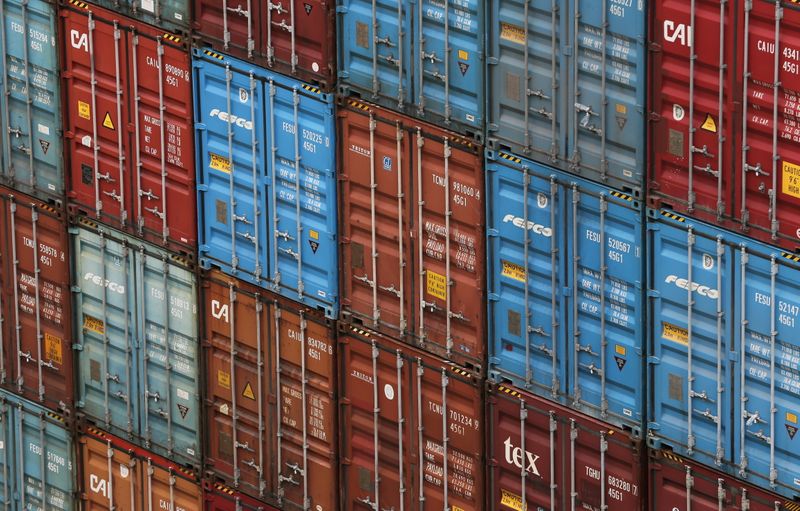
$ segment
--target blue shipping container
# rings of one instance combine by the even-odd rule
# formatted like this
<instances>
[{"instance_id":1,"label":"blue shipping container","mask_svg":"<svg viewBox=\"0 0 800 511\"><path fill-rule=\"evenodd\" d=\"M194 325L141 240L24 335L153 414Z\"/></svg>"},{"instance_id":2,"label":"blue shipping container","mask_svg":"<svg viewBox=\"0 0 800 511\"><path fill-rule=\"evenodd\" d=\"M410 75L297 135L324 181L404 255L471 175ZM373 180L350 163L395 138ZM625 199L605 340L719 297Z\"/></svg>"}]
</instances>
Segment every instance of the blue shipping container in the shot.
<instances>
[{"instance_id":1,"label":"blue shipping container","mask_svg":"<svg viewBox=\"0 0 800 511\"><path fill-rule=\"evenodd\" d=\"M194 54L195 108L198 172L198 214L200 263L205 268L216 266L231 275L271 290L291 299L323 310L328 317L335 318L338 313L338 270L336 197L334 97L293 79L211 51L196 49Z\"/></svg>"},{"instance_id":2,"label":"blue shipping container","mask_svg":"<svg viewBox=\"0 0 800 511\"><path fill-rule=\"evenodd\" d=\"M649 384L651 388L648 431L651 446L669 446L680 453L791 498L800 497L800 480L797 476L797 446L793 443L800 424L800 373L797 368L800 357L800 257L716 227L664 211L650 211L649 232L651 303Z\"/></svg>"},{"instance_id":3,"label":"blue shipping container","mask_svg":"<svg viewBox=\"0 0 800 511\"><path fill-rule=\"evenodd\" d=\"M643 236L641 204L630 196L543 165L508 154L487 151L487 209L490 373L495 380L505 380L542 396L565 403L590 415L639 431L643 420L643 323L644 301L642 278L644 267L641 250Z\"/></svg>"},{"instance_id":4,"label":"blue shipping container","mask_svg":"<svg viewBox=\"0 0 800 511\"><path fill-rule=\"evenodd\" d=\"M74 323L77 327L78 373L77 407L99 427L172 459L198 466L202 450L200 444L200 390L196 276L183 260L161 249L107 228L86 222L69 230L73 238Z\"/></svg>"},{"instance_id":5,"label":"blue shipping container","mask_svg":"<svg viewBox=\"0 0 800 511\"><path fill-rule=\"evenodd\" d=\"M500 0L490 3L487 24L487 99L487 143L490 148L514 152L636 195L642 187L645 176L646 22L645 2L622 3L585 0L556 0L536 3L520 0Z\"/></svg>"},{"instance_id":6,"label":"blue shipping container","mask_svg":"<svg viewBox=\"0 0 800 511\"><path fill-rule=\"evenodd\" d=\"M338 0L338 46L340 91L345 95L353 94L386 107L441 125L469 136L482 144L484 129L484 100L485 76L484 45L484 2L480 0L462 0L442 2L437 0L402 1L380 0Z\"/></svg>"},{"instance_id":7,"label":"blue shipping container","mask_svg":"<svg viewBox=\"0 0 800 511\"><path fill-rule=\"evenodd\" d=\"M69 511L76 508L76 492L77 467L74 463L75 455L72 439L63 418L37 405L0 389L0 505L9 510L33 510L42 511L54 509Z\"/></svg>"},{"instance_id":8,"label":"blue shipping container","mask_svg":"<svg viewBox=\"0 0 800 511\"><path fill-rule=\"evenodd\" d=\"M0 18L2 22L0 33L0 47L2 66L0 73L0 87L2 94L0 101L0 125L2 140L0 144L0 176L5 184L45 200L52 199L60 201L64 191L61 135L62 131L56 39L57 5L43 0L8 0L0 3Z\"/></svg>"}]
</instances>

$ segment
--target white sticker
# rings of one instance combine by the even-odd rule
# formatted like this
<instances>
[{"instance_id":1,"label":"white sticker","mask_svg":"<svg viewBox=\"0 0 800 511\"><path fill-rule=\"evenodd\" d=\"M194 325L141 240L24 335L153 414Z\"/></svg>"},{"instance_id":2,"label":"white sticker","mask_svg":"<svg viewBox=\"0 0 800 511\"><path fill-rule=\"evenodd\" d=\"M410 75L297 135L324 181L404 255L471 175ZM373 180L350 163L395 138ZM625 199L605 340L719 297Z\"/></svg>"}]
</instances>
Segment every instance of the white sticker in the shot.
<instances>
[{"instance_id":1,"label":"white sticker","mask_svg":"<svg viewBox=\"0 0 800 511\"><path fill-rule=\"evenodd\" d=\"M184 19L183 18L182 14L177 12L174 15L175 19L180 20Z\"/></svg>"},{"instance_id":2,"label":"white sticker","mask_svg":"<svg viewBox=\"0 0 800 511\"><path fill-rule=\"evenodd\" d=\"M474 115L468 114L465 115L467 121L472 122L476 121Z\"/></svg>"},{"instance_id":3,"label":"white sticker","mask_svg":"<svg viewBox=\"0 0 800 511\"><path fill-rule=\"evenodd\" d=\"M632 411L629 409L623 408L623 414L629 417L632 417Z\"/></svg>"},{"instance_id":4,"label":"white sticker","mask_svg":"<svg viewBox=\"0 0 800 511\"><path fill-rule=\"evenodd\" d=\"M322 290L318 290L317 294L321 297L324 298L326 297L326 292Z\"/></svg>"},{"instance_id":5,"label":"white sticker","mask_svg":"<svg viewBox=\"0 0 800 511\"><path fill-rule=\"evenodd\" d=\"M146 10L152 13L154 13L154 8L155 8L154 4L154 0L141 0L141 5L142 9Z\"/></svg>"},{"instance_id":6,"label":"white sticker","mask_svg":"<svg viewBox=\"0 0 800 511\"><path fill-rule=\"evenodd\" d=\"M188 448L187 447L186 451L190 456L194 456L195 454L195 453L194 449Z\"/></svg>"},{"instance_id":7,"label":"white sticker","mask_svg":"<svg viewBox=\"0 0 800 511\"><path fill-rule=\"evenodd\" d=\"M0 449L4 449L4 442L2 441L0 441Z\"/></svg>"},{"instance_id":8,"label":"white sticker","mask_svg":"<svg viewBox=\"0 0 800 511\"><path fill-rule=\"evenodd\" d=\"M682 121L683 120L685 116L685 111L684 109L681 105L675 104L673 106L673 116L674 120L678 121Z\"/></svg>"},{"instance_id":9,"label":"white sticker","mask_svg":"<svg viewBox=\"0 0 800 511\"><path fill-rule=\"evenodd\" d=\"M228 404L222 404L220 407L220 413L221 413L227 416L228 414L229 416L229 409Z\"/></svg>"},{"instance_id":10,"label":"white sticker","mask_svg":"<svg viewBox=\"0 0 800 511\"><path fill-rule=\"evenodd\" d=\"M123 478L127 478L129 474L129 469L128 465L120 464L119 468L120 476Z\"/></svg>"},{"instance_id":11,"label":"white sticker","mask_svg":"<svg viewBox=\"0 0 800 511\"><path fill-rule=\"evenodd\" d=\"M548 204L548 196L541 192L537 194L537 204L539 208L546 208Z\"/></svg>"},{"instance_id":12,"label":"white sticker","mask_svg":"<svg viewBox=\"0 0 800 511\"><path fill-rule=\"evenodd\" d=\"M86 147L91 147L92 138L88 135L85 135L81 140L82 145L83 145Z\"/></svg>"},{"instance_id":13,"label":"white sticker","mask_svg":"<svg viewBox=\"0 0 800 511\"><path fill-rule=\"evenodd\" d=\"M178 388L176 392L177 396L180 398L188 401L189 399L189 393L186 391L182 389Z\"/></svg>"},{"instance_id":14,"label":"white sticker","mask_svg":"<svg viewBox=\"0 0 800 511\"><path fill-rule=\"evenodd\" d=\"M50 183L49 182L47 186L48 188L49 189L53 191L56 191L56 188L54 184Z\"/></svg>"},{"instance_id":15,"label":"white sticker","mask_svg":"<svg viewBox=\"0 0 800 511\"><path fill-rule=\"evenodd\" d=\"M247 102L249 98L249 94L247 90L243 88L239 88L239 100L242 104Z\"/></svg>"},{"instance_id":16,"label":"white sticker","mask_svg":"<svg viewBox=\"0 0 800 511\"><path fill-rule=\"evenodd\" d=\"M46 135L50 135L50 129L49 127L42 124L38 124L37 128L39 133Z\"/></svg>"},{"instance_id":17,"label":"white sticker","mask_svg":"<svg viewBox=\"0 0 800 511\"><path fill-rule=\"evenodd\" d=\"M714 266L714 260L712 256L708 254L703 254L702 259L702 265L704 269L709 270L713 268Z\"/></svg>"},{"instance_id":18,"label":"white sticker","mask_svg":"<svg viewBox=\"0 0 800 511\"><path fill-rule=\"evenodd\" d=\"M384 385L384 393L386 397L390 401L394 399L394 391L393 387L389 384Z\"/></svg>"},{"instance_id":19,"label":"white sticker","mask_svg":"<svg viewBox=\"0 0 800 511\"><path fill-rule=\"evenodd\" d=\"M316 72L320 71L319 70L319 65L317 62L313 62L311 66L313 71Z\"/></svg>"}]
</instances>

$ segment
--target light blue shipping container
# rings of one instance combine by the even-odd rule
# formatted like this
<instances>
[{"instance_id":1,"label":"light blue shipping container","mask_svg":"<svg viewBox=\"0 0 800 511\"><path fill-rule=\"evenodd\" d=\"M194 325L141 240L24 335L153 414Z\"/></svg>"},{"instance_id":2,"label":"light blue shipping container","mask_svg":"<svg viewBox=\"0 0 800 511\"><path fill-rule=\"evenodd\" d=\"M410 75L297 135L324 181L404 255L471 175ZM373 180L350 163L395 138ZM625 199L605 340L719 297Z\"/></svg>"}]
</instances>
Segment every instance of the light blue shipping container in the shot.
<instances>
[{"instance_id":1,"label":"light blue shipping container","mask_svg":"<svg viewBox=\"0 0 800 511\"><path fill-rule=\"evenodd\" d=\"M400 1L378 0L339 0L337 8L338 18L337 37L340 92L345 95L354 94L388 108L411 115L465 134L482 143L484 134L485 72L484 45L484 2L480 0L452 0L445 2L437 0Z\"/></svg>"},{"instance_id":2,"label":"light blue shipping container","mask_svg":"<svg viewBox=\"0 0 800 511\"><path fill-rule=\"evenodd\" d=\"M487 227L490 376L495 380L507 382L639 433L644 416L643 318L644 309L642 204L630 196L540 164L505 153L487 152Z\"/></svg>"},{"instance_id":3,"label":"light blue shipping container","mask_svg":"<svg viewBox=\"0 0 800 511\"><path fill-rule=\"evenodd\" d=\"M5 391L0 390L0 505L9 510L46 511L56 509L66 511L76 509L76 495L77 467L74 462L75 454L72 438L61 416L54 414L46 409Z\"/></svg>"},{"instance_id":4,"label":"light blue shipping container","mask_svg":"<svg viewBox=\"0 0 800 511\"><path fill-rule=\"evenodd\" d=\"M169 31L187 36L191 25L190 10L193 3L189 0L98 0L93 3L101 6L113 12L137 19L151 25L161 27ZM70 3L76 1L70 0Z\"/></svg>"},{"instance_id":5,"label":"light blue shipping container","mask_svg":"<svg viewBox=\"0 0 800 511\"><path fill-rule=\"evenodd\" d=\"M236 59L205 50L195 50L194 57L196 140L198 168L198 211L200 264L206 268L214 266L231 275L324 311L328 317L335 318L339 307L336 197L334 97L309 85Z\"/></svg>"},{"instance_id":6,"label":"light blue shipping container","mask_svg":"<svg viewBox=\"0 0 800 511\"><path fill-rule=\"evenodd\" d=\"M584 0L554 0L542 2L530 2L522 0L499 0L488 3L487 26L487 145L493 149L513 152L630 193L636 196L644 185L645 174L646 28L646 1L625 2Z\"/></svg>"},{"instance_id":7,"label":"light blue shipping container","mask_svg":"<svg viewBox=\"0 0 800 511\"><path fill-rule=\"evenodd\" d=\"M664 211L650 211L649 237L650 241L651 314L649 381L652 397L648 420L649 444L659 447L666 447L791 498L800 497L800 479L797 474L797 447L795 441L800 413L800 286L800 257L713 226Z\"/></svg>"},{"instance_id":8,"label":"light blue shipping container","mask_svg":"<svg viewBox=\"0 0 800 511\"><path fill-rule=\"evenodd\" d=\"M72 236L74 311L78 343L78 385L77 408L99 427L160 454L184 463L198 466L202 450L200 444L200 388L196 276L183 260L161 249L107 228L85 222L69 229Z\"/></svg>"},{"instance_id":9,"label":"light blue shipping container","mask_svg":"<svg viewBox=\"0 0 800 511\"><path fill-rule=\"evenodd\" d=\"M0 176L5 184L45 200L61 201L64 192L61 133L62 127L58 72L58 49L56 45L57 5L43 0L7 0L0 3L0 18L3 24L0 33L0 51L2 55L0 74L0 126L2 141L0 145Z\"/></svg>"}]
</instances>

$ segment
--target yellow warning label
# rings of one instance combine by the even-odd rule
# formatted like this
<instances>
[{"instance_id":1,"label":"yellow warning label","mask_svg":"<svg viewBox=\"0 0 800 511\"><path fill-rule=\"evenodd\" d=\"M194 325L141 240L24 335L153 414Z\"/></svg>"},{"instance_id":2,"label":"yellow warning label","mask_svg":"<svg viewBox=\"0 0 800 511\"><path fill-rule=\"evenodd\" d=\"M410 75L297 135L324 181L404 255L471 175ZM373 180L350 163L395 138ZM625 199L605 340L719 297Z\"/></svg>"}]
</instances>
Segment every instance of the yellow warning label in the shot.
<instances>
[{"instance_id":1,"label":"yellow warning label","mask_svg":"<svg viewBox=\"0 0 800 511\"><path fill-rule=\"evenodd\" d=\"M244 391L243 389L242 395L243 397L248 398L252 400L255 400L255 396L250 383L248 382L245 386Z\"/></svg>"},{"instance_id":2,"label":"yellow warning label","mask_svg":"<svg viewBox=\"0 0 800 511\"><path fill-rule=\"evenodd\" d=\"M501 260L502 266L502 276L503 276L522 282L526 282L527 278L526 273L526 269L519 265L503 260Z\"/></svg>"},{"instance_id":3,"label":"yellow warning label","mask_svg":"<svg viewBox=\"0 0 800 511\"><path fill-rule=\"evenodd\" d=\"M319 235L318 231L314 230L310 230L309 235L311 239L317 240L319 239Z\"/></svg>"},{"instance_id":4,"label":"yellow warning label","mask_svg":"<svg viewBox=\"0 0 800 511\"><path fill-rule=\"evenodd\" d=\"M458 50L458 59L463 60L467 60L469 59L469 55L467 51L463 50Z\"/></svg>"},{"instance_id":5,"label":"yellow warning label","mask_svg":"<svg viewBox=\"0 0 800 511\"><path fill-rule=\"evenodd\" d=\"M210 168L218 170L228 174L231 172L230 167L230 160L222 156L218 155L214 153L209 153L210 159Z\"/></svg>"},{"instance_id":6,"label":"yellow warning label","mask_svg":"<svg viewBox=\"0 0 800 511\"><path fill-rule=\"evenodd\" d=\"M109 112L106 112L102 125L106 128L110 129L111 130L115 130L115 128Z\"/></svg>"},{"instance_id":7,"label":"yellow warning label","mask_svg":"<svg viewBox=\"0 0 800 511\"><path fill-rule=\"evenodd\" d=\"M501 22L500 38L503 39L520 44L526 44L526 37L525 30L519 26Z\"/></svg>"},{"instance_id":8,"label":"yellow warning label","mask_svg":"<svg viewBox=\"0 0 800 511\"><path fill-rule=\"evenodd\" d=\"M798 198L800 198L800 166L789 162L784 161L782 165L782 192L787 195Z\"/></svg>"},{"instance_id":9,"label":"yellow warning label","mask_svg":"<svg viewBox=\"0 0 800 511\"><path fill-rule=\"evenodd\" d=\"M84 318L83 329L91 331L101 335L104 334L104 325L103 321L88 315L84 314Z\"/></svg>"},{"instance_id":10,"label":"yellow warning label","mask_svg":"<svg viewBox=\"0 0 800 511\"><path fill-rule=\"evenodd\" d=\"M786 419L787 421L792 423L797 424L798 420L797 415L793 413L787 411L786 415Z\"/></svg>"},{"instance_id":11,"label":"yellow warning label","mask_svg":"<svg viewBox=\"0 0 800 511\"><path fill-rule=\"evenodd\" d=\"M61 338L46 332L44 335L44 357L53 363L60 365L63 364Z\"/></svg>"},{"instance_id":12,"label":"yellow warning label","mask_svg":"<svg viewBox=\"0 0 800 511\"><path fill-rule=\"evenodd\" d=\"M709 114L707 114L706 118L702 125L701 124L701 129L714 133L718 132L717 131L717 127L714 118Z\"/></svg>"},{"instance_id":13,"label":"yellow warning label","mask_svg":"<svg viewBox=\"0 0 800 511\"><path fill-rule=\"evenodd\" d=\"M523 508L523 504L521 496L506 490L502 488L501 493L501 504L517 511L527 511L527 503Z\"/></svg>"},{"instance_id":14,"label":"yellow warning label","mask_svg":"<svg viewBox=\"0 0 800 511\"><path fill-rule=\"evenodd\" d=\"M626 355L626 348L623 346L617 344L616 346L615 344L615 350L616 354L624 356Z\"/></svg>"},{"instance_id":15,"label":"yellow warning label","mask_svg":"<svg viewBox=\"0 0 800 511\"><path fill-rule=\"evenodd\" d=\"M217 374L218 384L222 387L226 389L230 389L230 374L222 370L218 370Z\"/></svg>"},{"instance_id":16,"label":"yellow warning label","mask_svg":"<svg viewBox=\"0 0 800 511\"><path fill-rule=\"evenodd\" d=\"M616 113L621 114L627 114L627 109L626 105L617 103L615 106Z\"/></svg>"},{"instance_id":17,"label":"yellow warning label","mask_svg":"<svg viewBox=\"0 0 800 511\"><path fill-rule=\"evenodd\" d=\"M464 509L459 507L459 506L454 505L449 508L453 511L465 511Z\"/></svg>"},{"instance_id":18,"label":"yellow warning label","mask_svg":"<svg viewBox=\"0 0 800 511\"><path fill-rule=\"evenodd\" d=\"M82 101L78 101L78 115L82 118L87 119L91 119L91 108L89 104Z\"/></svg>"},{"instance_id":19,"label":"yellow warning label","mask_svg":"<svg viewBox=\"0 0 800 511\"><path fill-rule=\"evenodd\" d=\"M432 296L445 300L447 299L447 284L445 276L439 274L428 270L426 274L427 293Z\"/></svg>"},{"instance_id":20,"label":"yellow warning label","mask_svg":"<svg viewBox=\"0 0 800 511\"><path fill-rule=\"evenodd\" d=\"M681 344L688 345L688 330L666 322L662 322L662 338L676 342Z\"/></svg>"}]
</instances>

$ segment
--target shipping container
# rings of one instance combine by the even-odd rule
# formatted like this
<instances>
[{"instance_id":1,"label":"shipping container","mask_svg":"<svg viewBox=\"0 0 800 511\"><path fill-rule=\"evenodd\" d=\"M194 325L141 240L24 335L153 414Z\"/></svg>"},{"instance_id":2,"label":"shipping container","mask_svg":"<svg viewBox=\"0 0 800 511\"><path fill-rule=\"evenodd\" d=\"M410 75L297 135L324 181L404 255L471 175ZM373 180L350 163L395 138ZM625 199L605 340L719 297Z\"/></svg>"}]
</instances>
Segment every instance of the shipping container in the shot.
<instances>
[{"instance_id":1,"label":"shipping container","mask_svg":"<svg viewBox=\"0 0 800 511\"><path fill-rule=\"evenodd\" d=\"M3 134L0 146L0 182L23 191L60 207L63 200L64 188L63 181L61 100L58 79L58 48L56 44L57 7L52 3L42 0L9 0L0 5L0 18L2 25L0 32L0 52L3 56L0 83L2 94L0 101L0 128Z\"/></svg>"},{"instance_id":2,"label":"shipping container","mask_svg":"<svg viewBox=\"0 0 800 511\"><path fill-rule=\"evenodd\" d=\"M75 510L76 474L75 455L71 432L71 425L65 418L35 404L0 389L0 466L0 505L9 510L45 510L54 509L69 511Z\"/></svg>"},{"instance_id":3,"label":"shipping container","mask_svg":"<svg viewBox=\"0 0 800 511\"><path fill-rule=\"evenodd\" d=\"M671 208L781 246L791 251L800 249L800 161L798 120L800 113L797 98L800 87L800 8L788 2L717 2L699 1L689 6L673 1L661 0L654 3L651 25L651 45L655 48L651 68L651 165L653 169L649 184L651 206Z\"/></svg>"},{"instance_id":4,"label":"shipping container","mask_svg":"<svg viewBox=\"0 0 800 511\"><path fill-rule=\"evenodd\" d=\"M196 245L195 186L190 55L186 43L179 37L110 11L75 0L61 10L61 26L65 52L62 70L64 93L65 140L68 165L68 199L74 213L95 219L193 258Z\"/></svg>"},{"instance_id":5,"label":"shipping container","mask_svg":"<svg viewBox=\"0 0 800 511\"><path fill-rule=\"evenodd\" d=\"M69 413L73 404L74 379L70 282L69 242L65 213L39 200L0 186L0 228L4 234L0 243L0 359L0 381L7 388L33 401L63 413Z\"/></svg>"},{"instance_id":6,"label":"shipping container","mask_svg":"<svg viewBox=\"0 0 800 511\"><path fill-rule=\"evenodd\" d=\"M536 5L520 0L492 1L488 8L487 37L487 145L494 150L512 152L619 189L638 197L644 185L645 172L646 24L645 2L594 2L587 0L554 0Z\"/></svg>"},{"instance_id":7,"label":"shipping container","mask_svg":"<svg viewBox=\"0 0 800 511\"><path fill-rule=\"evenodd\" d=\"M647 487L644 471L645 455L644 442L623 431L547 400L507 387L490 383L487 387L486 445L489 510L556 510L579 509L615 511L643 510Z\"/></svg>"},{"instance_id":8,"label":"shipping container","mask_svg":"<svg viewBox=\"0 0 800 511\"><path fill-rule=\"evenodd\" d=\"M202 342L204 352L206 447L205 468L219 480L251 496L272 502L284 509L305 509L306 501L311 509L335 509L338 503L337 468L336 331L331 321L312 310L217 271L211 271L202 280L204 331Z\"/></svg>"},{"instance_id":9,"label":"shipping container","mask_svg":"<svg viewBox=\"0 0 800 511\"><path fill-rule=\"evenodd\" d=\"M800 304L797 283L800 279L800 257L720 228L663 211L651 211L652 221L649 231L650 332L649 385L651 390L648 429L652 446L668 449L792 498L800 495L800 479L796 478L797 454L792 442L798 427L797 405L800 394L800 377L797 370Z\"/></svg>"},{"instance_id":10,"label":"shipping container","mask_svg":"<svg viewBox=\"0 0 800 511\"><path fill-rule=\"evenodd\" d=\"M642 203L631 196L547 166L509 154L487 151L487 238L488 342L490 375L494 381L507 382L538 395L561 402L590 415L639 432L642 424L644 407L643 370L644 261L641 251L644 240Z\"/></svg>"},{"instance_id":11,"label":"shipping container","mask_svg":"<svg viewBox=\"0 0 800 511\"><path fill-rule=\"evenodd\" d=\"M151 26L160 27L185 37L189 35L192 19L190 9L193 3L189 0L92 0L92 4L118 13L123 16L137 20ZM82 4L81 0L65 0L65 3Z\"/></svg>"},{"instance_id":12,"label":"shipping container","mask_svg":"<svg viewBox=\"0 0 800 511\"><path fill-rule=\"evenodd\" d=\"M399 1L340 0L337 7L338 19L337 36L339 92L345 96L351 95L456 131L479 143L483 143L484 133L485 72L484 45L484 2L477 0L463 0L455 2L431 0Z\"/></svg>"},{"instance_id":13,"label":"shipping container","mask_svg":"<svg viewBox=\"0 0 800 511\"><path fill-rule=\"evenodd\" d=\"M273 291L291 299L321 309L330 319L338 316L338 256L337 239L335 135L333 96L311 86L242 61L206 50L195 49L194 58L195 103L198 173L199 254L203 268L217 267L229 274Z\"/></svg>"},{"instance_id":14,"label":"shipping container","mask_svg":"<svg viewBox=\"0 0 800 511\"><path fill-rule=\"evenodd\" d=\"M278 511L278 509L221 484L206 482L204 485L204 511ZM320 508L324 511L333 511L337 508Z\"/></svg>"},{"instance_id":15,"label":"shipping container","mask_svg":"<svg viewBox=\"0 0 800 511\"><path fill-rule=\"evenodd\" d=\"M439 356L466 366L479 373L483 371L485 323L484 291L485 287L484 190L483 160L481 148L454 134L374 106L346 99L347 106L338 112L342 139L339 156L343 171L340 177L341 214L343 315L350 321L421 347Z\"/></svg>"},{"instance_id":16,"label":"shipping container","mask_svg":"<svg viewBox=\"0 0 800 511\"><path fill-rule=\"evenodd\" d=\"M289 0L287 4L266 2L237 2L235 6L227 0L193 0L195 35L198 45L205 45L263 67L271 68L284 74L294 76L327 91L333 88L336 80L335 25L335 0Z\"/></svg>"},{"instance_id":17,"label":"shipping container","mask_svg":"<svg viewBox=\"0 0 800 511\"><path fill-rule=\"evenodd\" d=\"M195 474L175 463L95 428L84 428L78 439L81 456L80 460L81 488L80 500L85 511L150 511L154 510L177 511L201 510L203 505L202 487Z\"/></svg>"},{"instance_id":18,"label":"shipping container","mask_svg":"<svg viewBox=\"0 0 800 511\"><path fill-rule=\"evenodd\" d=\"M425 508L477 510L484 508L484 433L482 380L476 375L430 354L379 335L344 325L339 338L340 374L341 446L342 510L381 509L412 509L424 502Z\"/></svg>"},{"instance_id":19,"label":"shipping container","mask_svg":"<svg viewBox=\"0 0 800 511\"><path fill-rule=\"evenodd\" d=\"M200 389L196 278L192 267L176 255L106 227L84 220L72 228L74 322L76 326L77 380L76 407L86 421L154 452L194 467L199 467L202 447L200 443Z\"/></svg>"},{"instance_id":20,"label":"shipping container","mask_svg":"<svg viewBox=\"0 0 800 511\"><path fill-rule=\"evenodd\" d=\"M756 487L745 481L734 478L704 465L680 457L668 451L652 451L648 465L649 475L649 510L664 511L690 509L694 511L800 511L800 503L789 501L779 496Z\"/></svg>"}]
</instances>

